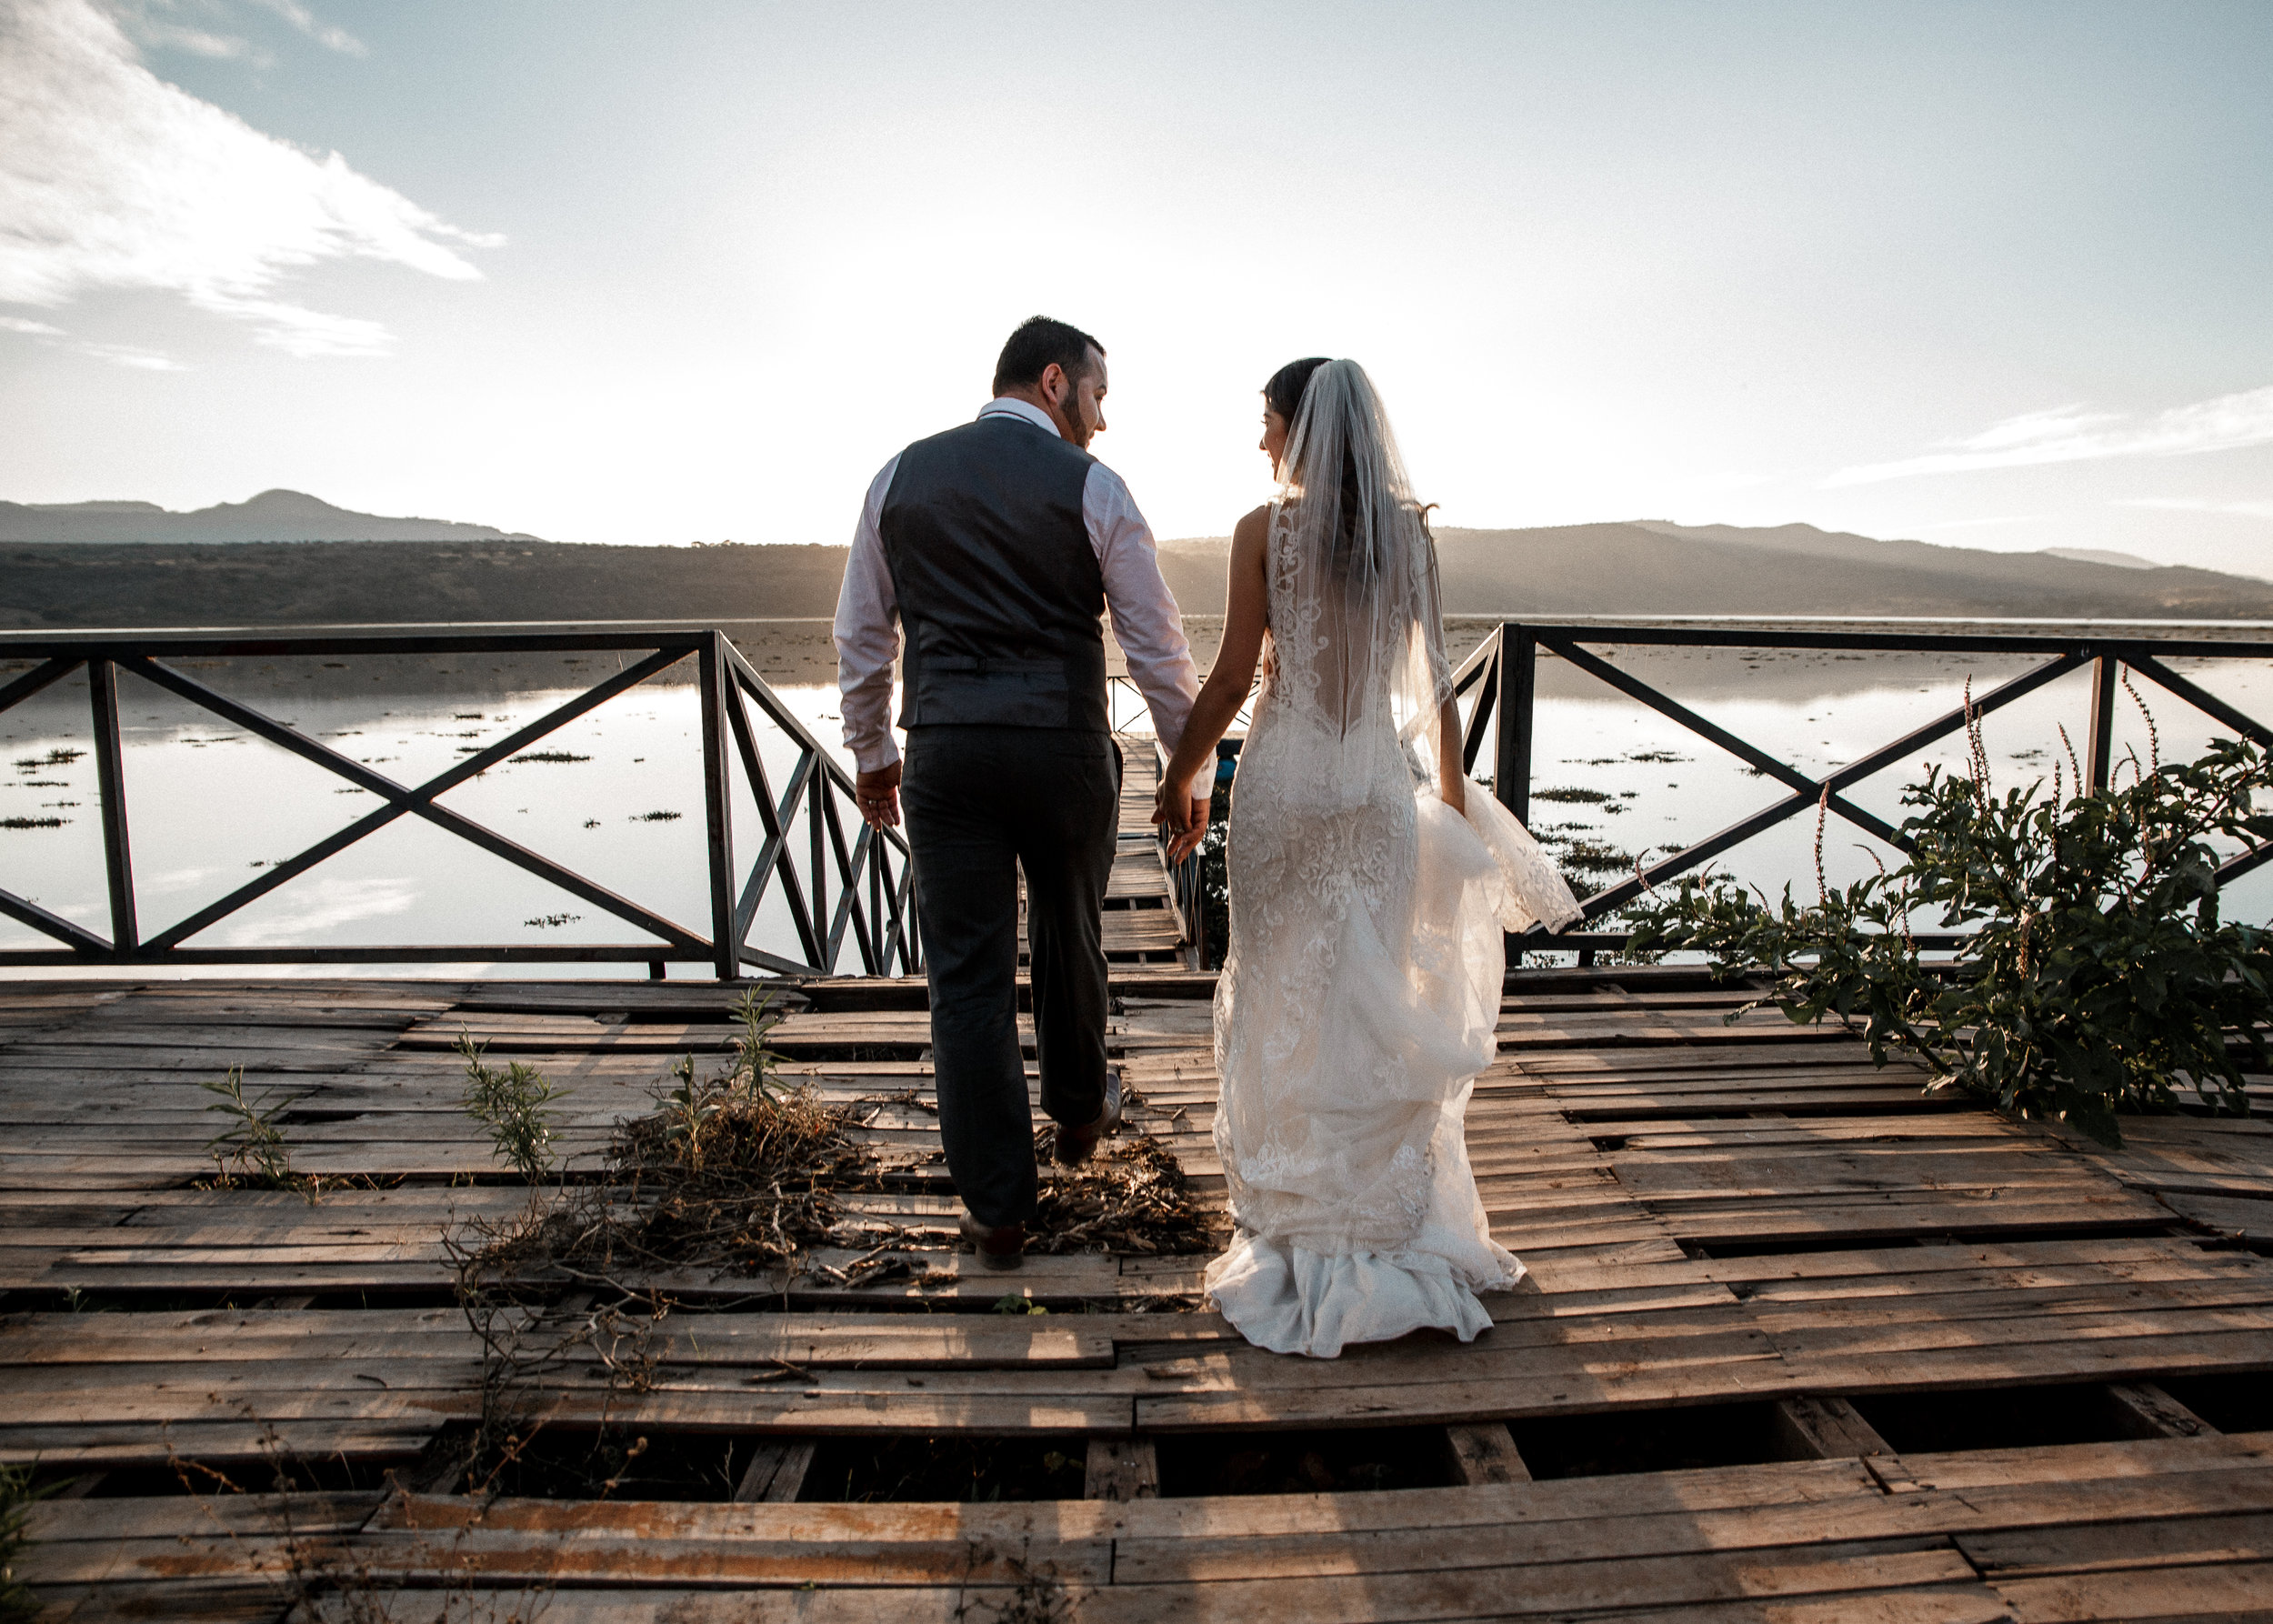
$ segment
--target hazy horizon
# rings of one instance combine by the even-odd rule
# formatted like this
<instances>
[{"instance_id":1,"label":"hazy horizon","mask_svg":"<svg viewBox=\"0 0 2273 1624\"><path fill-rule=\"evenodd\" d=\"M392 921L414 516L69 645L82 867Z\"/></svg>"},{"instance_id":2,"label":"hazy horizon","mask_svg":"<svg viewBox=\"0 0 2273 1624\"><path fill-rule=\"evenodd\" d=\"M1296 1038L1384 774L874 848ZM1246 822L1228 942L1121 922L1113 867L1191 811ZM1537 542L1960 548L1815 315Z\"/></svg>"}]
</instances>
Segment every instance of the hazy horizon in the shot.
<instances>
[{"instance_id":1,"label":"hazy horizon","mask_svg":"<svg viewBox=\"0 0 2273 1624\"><path fill-rule=\"evenodd\" d=\"M288 487L365 513L437 516L568 541L841 542L874 469L903 444L975 411L1004 332L1038 308L1099 333L1114 366L1103 458L1125 474L1163 537L1218 536L1267 489L1253 427L1260 380L1296 354L1355 355L1381 383L1419 487L1451 526L1523 529L1646 514L1682 524L1784 525L2014 552L2095 547L2252 576L2273 575L2273 313L2261 291L2273 248L2273 10L2251 4L1753 5L1259 5L1016 12L696 3L657 13L578 3L257 5L254 0L16 0L1 19L0 285L0 493L26 503L145 499L183 511Z\"/></svg>"}]
</instances>

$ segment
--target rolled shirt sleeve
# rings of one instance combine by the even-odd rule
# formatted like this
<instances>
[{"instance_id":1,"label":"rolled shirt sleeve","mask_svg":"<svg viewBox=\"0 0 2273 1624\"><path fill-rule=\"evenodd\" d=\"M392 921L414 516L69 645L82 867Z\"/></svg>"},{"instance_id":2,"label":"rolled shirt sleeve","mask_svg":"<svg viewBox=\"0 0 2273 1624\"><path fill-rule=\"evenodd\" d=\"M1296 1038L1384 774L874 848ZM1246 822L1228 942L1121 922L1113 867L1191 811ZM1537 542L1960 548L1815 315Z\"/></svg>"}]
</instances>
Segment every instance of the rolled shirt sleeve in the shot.
<instances>
[{"instance_id":1,"label":"rolled shirt sleeve","mask_svg":"<svg viewBox=\"0 0 2273 1624\"><path fill-rule=\"evenodd\" d=\"M880 538L880 513L898 466L896 456L881 470L868 490L847 562L832 633L838 657L844 741L863 773L886 768L901 759L890 717L894 663L900 647L896 592Z\"/></svg>"},{"instance_id":2,"label":"rolled shirt sleeve","mask_svg":"<svg viewBox=\"0 0 2273 1624\"><path fill-rule=\"evenodd\" d=\"M1115 636L1125 656L1131 676L1146 701L1160 742L1172 755L1179 743L1198 693L1198 680L1177 604L1161 573L1156 540L1122 479L1101 463L1091 466L1084 490L1084 516L1099 561ZM1188 791L1194 798L1207 798L1213 791L1215 763L1210 759L1193 780Z\"/></svg>"}]
</instances>

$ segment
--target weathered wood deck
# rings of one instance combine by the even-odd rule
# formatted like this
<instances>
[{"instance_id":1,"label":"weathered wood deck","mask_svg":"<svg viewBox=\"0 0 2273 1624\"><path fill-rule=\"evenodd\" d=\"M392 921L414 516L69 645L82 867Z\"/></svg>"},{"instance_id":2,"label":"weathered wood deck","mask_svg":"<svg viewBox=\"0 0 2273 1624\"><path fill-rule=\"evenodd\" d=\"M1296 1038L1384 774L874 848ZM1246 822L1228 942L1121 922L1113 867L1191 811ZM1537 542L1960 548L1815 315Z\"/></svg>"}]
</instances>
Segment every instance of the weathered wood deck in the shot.
<instances>
[{"instance_id":1,"label":"weathered wood deck","mask_svg":"<svg viewBox=\"0 0 2273 1624\"><path fill-rule=\"evenodd\" d=\"M1739 996L1680 970L1517 973L1468 1128L1495 1229L1533 1270L1472 1346L1427 1335L1316 1363L1256 1352L1194 1303L1200 1258L1034 1258L1020 1275L771 1290L746 1277L670 1277L645 1391L613 1387L586 1353L544 1395L556 1431L608 1422L718 1469L654 1499L477 1500L429 1471L439 1440L479 1409L479 1348L451 1298L445 1227L526 1202L459 1106L461 1028L563 1086L564 1146L583 1168L679 1055L719 1051L731 993L706 984L379 981L16 983L0 987L0 1456L72 1486L35 1510L24 1574L61 1618L275 1619L306 1602L323 1619L626 1620L968 1619L1950 1620L2273 1618L2273 1122L2183 1117L2133 1121L2123 1154L1918 1093L1916 1075L1875 1069L1855 1039L1759 1016L1724 1022ZM954 1197L936 1159L919 985L815 982L776 1038L792 1071L834 1099L867 1101L870 1134L908 1153L905 1189L876 1203L941 1242L917 1260L950 1271ZM1112 1041L1141 1104L1133 1114L1213 1190L1208 977L1120 968ZM306 1090L285 1118L299 1168L387 1187L323 1195L194 1190L215 1124L197 1085L236 1064L249 1087ZM1059 1497L986 1504L842 1499L861 1451L972 1444L1019 1454ZM987 1312L1007 1288L1052 1308L1046 1317ZM296 1488L269 1494L280 1456Z\"/></svg>"}]
</instances>

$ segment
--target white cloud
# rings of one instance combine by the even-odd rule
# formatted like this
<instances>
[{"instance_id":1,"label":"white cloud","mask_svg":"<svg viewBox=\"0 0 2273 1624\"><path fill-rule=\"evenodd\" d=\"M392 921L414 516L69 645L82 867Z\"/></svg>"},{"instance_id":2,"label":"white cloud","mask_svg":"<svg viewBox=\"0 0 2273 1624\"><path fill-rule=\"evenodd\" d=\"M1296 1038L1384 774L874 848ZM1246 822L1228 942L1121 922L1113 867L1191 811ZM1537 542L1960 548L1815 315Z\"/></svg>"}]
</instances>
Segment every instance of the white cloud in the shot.
<instances>
[{"instance_id":1,"label":"white cloud","mask_svg":"<svg viewBox=\"0 0 2273 1624\"><path fill-rule=\"evenodd\" d=\"M1822 480L1822 487L1849 486L1926 475L2136 456L2172 456L2273 443L2273 386L2163 411L2144 419L2071 406L2018 416L1943 449L1909 459L1844 468Z\"/></svg>"},{"instance_id":2,"label":"white cloud","mask_svg":"<svg viewBox=\"0 0 2273 1624\"><path fill-rule=\"evenodd\" d=\"M255 4L275 14L303 34L332 50L358 56L365 55L365 48L360 41L338 27L321 23L299 0L255 0Z\"/></svg>"},{"instance_id":3,"label":"white cloud","mask_svg":"<svg viewBox=\"0 0 2273 1624\"><path fill-rule=\"evenodd\" d=\"M143 14L133 14L125 19L135 39L149 47L181 51L210 59L247 61L256 67L274 66L274 55L241 36L222 35L200 28L153 19Z\"/></svg>"},{"instance_id":4,"label":"white cloud","mask_svg":"<svg viewBox=\"0 0 2273 1624\"><path fill-rule=\"evenodd\" d=\"M2133 498L2119 500L2114 505L2133 507L2161 510L2230 515L2273 520L2273 502L2225 502L2177 498Z\"/></svg>"},{"instance_id":5,"label":"white cloud","mask_svg":"<svg viewBox=\"0 0 2273 1624\"><path fill-rule=\"evenodd\" d=\"M275 54L241 34L216 31L235 20L230 0L99 0L134 41L152 49L181 51L210 59L243 61L258 69L275 66ZM296 0L245 0L245 4L275 16L301 34L331 50L357 56L367 54L363 43L341 28L323 23Z\"/></svg>"},{"instance_id":6,"label":"white cloud","mask_svg":"<svg viewBox=\"0 0 2273 1624\"><path fill-rule=\"evenodd\" d=\"M0 11L0 303L55 307L92 288L172 290L198 309L253 325L258 341L297 356L384 355L392 342L378 323L310 310L273 296L291 272L332 258L369 257L452 280L480 276L458 247L500 241L457 230L399 194L354 171L337 152L320 157L269 136L152 75L117 25L89 0L11 0Z\"/></svg>"},{"instance_id":7,"label":"white cloud","mask_svg":"<svg viewBox=\"0 0 2273 1624\"><path fill-rule=\"evenodd\" d=\"M75 346L83 353L131 369L155 371L186 371L182 365L161 353L129 346L83 341Z\"/></svg>"},{"instance_id":8,"label":"white cloud","mask_svg":"<svg viewBox=\"0 0 2273 1624\"><path fill-rule=\"evenodd\" d=\"M137 346L72 339L65 330L51 324L25 318L0 316L0 331L16 332L36 339L46 345L68 348L132 368L160 371L185 370L182 366L163 354Z\"/></svg>"}]
</instances>

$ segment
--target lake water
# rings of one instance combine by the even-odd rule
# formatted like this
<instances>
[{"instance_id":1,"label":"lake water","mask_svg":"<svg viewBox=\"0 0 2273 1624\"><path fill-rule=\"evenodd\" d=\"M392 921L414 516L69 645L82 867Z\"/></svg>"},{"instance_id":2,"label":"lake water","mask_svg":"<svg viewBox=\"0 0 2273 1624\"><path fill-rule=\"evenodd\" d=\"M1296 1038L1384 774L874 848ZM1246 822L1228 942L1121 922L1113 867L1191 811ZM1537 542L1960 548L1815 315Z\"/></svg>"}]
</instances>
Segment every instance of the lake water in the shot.
<instances>
[{"instance_id":1,"label":"lake water","mask_svg":"<svg viewBox=\"0 0 2273 1624\"><path fill-rule=\"evenodd\" d=\"M525 754L448 792L441 803L706 936L698 693L692 686L648 683L567 725ZM125 788L145 938L378 805L376 797L130 676L121 680ZM1703 740L1557 660L1540 666L1531 824L1593 888L1725 827L1785 792ZM404 817L215 926L194 945L224 947L638 941L641 934L606 912L414 817ZM1625 649L1610 657L1730 731L1811 774L1857 757L1957 706L1968 678L1978 695L2029 666L2024 658ZM199 677L402 782L415 784L563 703L603 668L588 661L567 672L517 667L280 659L198 671ZM0 716L0 885L103 935L108 932L97 784L82 676ZM2062 722L2081 751L2089 675L2078 671L1988 718L1984 735L1998 785L2049 777ZM1813 888L1815 819L1807 813L1732 849L1718 866L1767 887ZM2273 716L2273 668L2260 661L2172 662L2205 687L2255 716ZM2167 759L2196 755L2216 730L2207 717L2140 680ZM1894 854L1835 816L1825 835L1824 867L1836 886ZM840 760L836 690L819 682L786 681L775 691ZM1856 804L1898 823L1902 786L1922 775L1908 762L1849 791ZM2238 917L2273 916L2273 867L2239 881L2227 905ZM473 961L451 973L636 975L636 966L500 967ZM2116 755L2150 753L2146 724L2128 696L2118 700ZM754 944L792 953L786 914L776 901L760 915ZM786 775L795 747L754 714L770 774ZM736 847L746 863L757 848L756 808L744 797L736 811ZM0 947L49 946L30 928L0 919ZM1920 757L1962 768L1965 743L1954 736ZM1121 721L1141 726L1139 709L1123 697Z\"/></svg>"}]
</instances>

